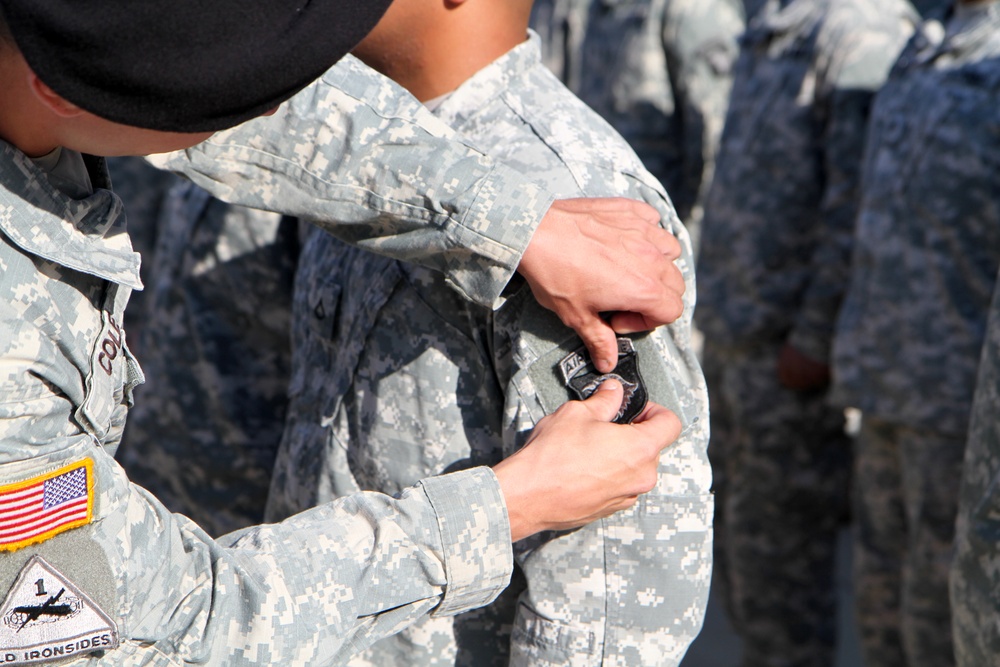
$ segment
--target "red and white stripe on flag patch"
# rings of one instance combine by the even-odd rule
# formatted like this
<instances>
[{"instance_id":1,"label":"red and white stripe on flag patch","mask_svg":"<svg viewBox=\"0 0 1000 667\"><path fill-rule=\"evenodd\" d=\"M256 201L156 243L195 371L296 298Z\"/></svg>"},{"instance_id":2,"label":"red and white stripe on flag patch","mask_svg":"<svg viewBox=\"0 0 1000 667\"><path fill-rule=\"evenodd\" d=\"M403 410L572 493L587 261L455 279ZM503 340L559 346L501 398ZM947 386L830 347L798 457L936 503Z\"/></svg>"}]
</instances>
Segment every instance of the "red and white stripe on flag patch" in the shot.
<instances>
[{"instance_id":1,"label":"red and white stripe on flag patch","mask_svg":"<svg viewBox=\"0 0 1000 667\"><path fill-rule=\"evenodd\" d=\"M60 533L91 522L93 506L93 462L89 458L32 478L0 487L0 551L10 551L43 541Z\"/></svg>"}]
</instances>

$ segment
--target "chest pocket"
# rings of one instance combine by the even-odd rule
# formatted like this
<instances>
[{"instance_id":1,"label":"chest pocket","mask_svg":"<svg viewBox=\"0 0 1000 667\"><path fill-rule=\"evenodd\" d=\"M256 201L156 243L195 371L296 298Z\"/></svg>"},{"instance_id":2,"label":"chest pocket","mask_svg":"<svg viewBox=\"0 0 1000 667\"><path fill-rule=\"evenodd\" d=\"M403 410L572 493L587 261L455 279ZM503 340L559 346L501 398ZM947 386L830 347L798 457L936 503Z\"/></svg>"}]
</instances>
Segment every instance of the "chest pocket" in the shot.
<instances>
[{"instance_id":1,"label":"chest pocket","mask_svg":"<svg viewBox=\"0 0 1000 667\"><path fill-rule=\"evenodd\" d=\"M128 348L125 331L121 324L124 307L130 292L129 288L110 285L100 312L100 329L91 351L90 373L87 382L85 400L76 413L77 420L102 443L118 439L112 436L111 430L121 428L124 424L114 421L115 413L123 404L131 406L133 388L144 382L144 376L137 361Z\"/></svg>"}]
</instances>

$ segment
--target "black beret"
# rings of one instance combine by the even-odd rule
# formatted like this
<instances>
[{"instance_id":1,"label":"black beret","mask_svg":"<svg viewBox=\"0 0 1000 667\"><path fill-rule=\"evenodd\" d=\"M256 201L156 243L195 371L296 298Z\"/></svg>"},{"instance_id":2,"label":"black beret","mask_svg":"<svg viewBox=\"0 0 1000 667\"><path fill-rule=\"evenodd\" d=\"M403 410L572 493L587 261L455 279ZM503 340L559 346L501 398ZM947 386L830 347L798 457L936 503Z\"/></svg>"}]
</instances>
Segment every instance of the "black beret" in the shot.
<instances>
[{"instance_id":1,"label":"black beret","mask_svg":"<svg viewBox=\"0 0 1000 667\"><path fill-rule=\"evenodd\" d=\"M150 129L178 132L208 132L230 127L272 109L309 84L353 48L376 24L392 0L0 0L0 6L11 34L32 70L61 97L86 110L114 122Z\"/></svg>"}]
</instances>

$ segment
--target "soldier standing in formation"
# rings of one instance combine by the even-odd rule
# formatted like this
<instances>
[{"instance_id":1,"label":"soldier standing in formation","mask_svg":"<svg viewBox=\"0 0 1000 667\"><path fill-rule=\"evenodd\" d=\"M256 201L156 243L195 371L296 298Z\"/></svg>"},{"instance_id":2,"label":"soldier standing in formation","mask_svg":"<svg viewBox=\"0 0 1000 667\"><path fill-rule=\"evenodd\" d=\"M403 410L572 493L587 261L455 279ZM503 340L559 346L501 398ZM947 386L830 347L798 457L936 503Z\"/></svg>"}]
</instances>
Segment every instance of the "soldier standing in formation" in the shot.
<instances>
[{"instance_id":1,"label":"soldier standing in formation","mask_svg":"<svg viewBox=\"0 0 1000 667\"><path fill-rule=\"evenodd\" d=\"M851 279L837 325L833 353L835 403L863 410L854 466L855 584L863 651L867 664L892 667L939 667L954 664L948 596L948 578L964 451L988 311L1000 262L1000 104L1000 4L992 0L954 3L943 22L928 21L906 47L874 102L862 176L861 202L857 218ZM983 621L966 615L961 618L978 626Z\"/></svg>"},{"instance_id":2,"label":"soldier standing in formation","mask_svg":"<svg viewBox=\"0 0 1000 667\"><path fill-rule=\"evenodd\" d=\"M293 371L289 416L268 506L268 520L280 519L324 501L364 489L393 493L426 476L499 459L518 450L541 418L575 396L566 382L583 386L601 376L581 367L559 378L574 360L584 367L580 339L536 302L526 284L508 286L494 310L461 299L432 271L355 250L318 231L305 241L296 283ZM450 619L430 619L374 646L351 665L677 665L702 624L710 577L711 504L707 441L707 403L703 380L691 345L690 316L647 335L624 338L619 371L635 403L626 409L637 415L643 393L682 415L686 435L662 458L658 486L636 509L589 528L517 544L516 553L527 582L506 591L503 605ZM474 146L561 196L626 196L651 202L683 246L678 264L686 276L685 313L694 305L694 277L691 244L666 195L621 137L541 65L539 38L527 31L531 0L474 0L453 5L423 0L397 0L378 27L355 51L365 62L396 79Z\"/></svg>"},{"instance_id":3,"label":"soldier standing in formation","mask_svg":"<svg viewBox=\"0 0 1000 667\"><path fill-rule=\"evenodd\" d=\"M704 356L711 390L712 437L710 451L714 469L726 484L717 490L716 535L719 573L735 629L743 641L743 666L780 664L822 667L832 664L836 635L834 560L836 538L846 515L850 450L842 411L827 405L831 338L846 278L851 235L858 202L859 173L870 101L918 20L915 11L903 0L769 0L753 17L744 36L712 186L706 199L699 267L699 305L695 318L705 336Z\"/></svg>"}]
</instances>

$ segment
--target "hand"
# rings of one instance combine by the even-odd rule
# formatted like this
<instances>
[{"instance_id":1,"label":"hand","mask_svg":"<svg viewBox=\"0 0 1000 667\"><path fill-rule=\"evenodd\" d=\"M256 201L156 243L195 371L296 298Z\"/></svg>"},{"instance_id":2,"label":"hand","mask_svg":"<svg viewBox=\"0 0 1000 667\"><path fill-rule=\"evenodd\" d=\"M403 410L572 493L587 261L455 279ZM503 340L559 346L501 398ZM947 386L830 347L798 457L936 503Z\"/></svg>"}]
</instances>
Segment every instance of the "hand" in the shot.
<instances>
[{"instance_id":1,"label":"hand","mask_svg":"<svg viewBox=\"0 0 1000 667\"><path fill-rule=\"evenodd\" d=\"M831 378L830 368L828 364L816 360L803 354L790 344L786 343L780 352L777 369L778 377L781 384L790 389L803 392L825 388L829 385Z\"/></svg>"},{"instance_id":2,"label":"hand","mask_svg":"<svg viewBox=\"0 0 1000 667\"><path fill-rule=\"evenodd\" d=\"M680 254L680 244L674 236L659 226L660 217L655 209L641 202L619 199L580 199L556 201L541 222L522 257L519 269L539 303L555 312L565 324L580 335L599 371L610 372L617 363L616 333L630 333L649 330L677 319L683 311L684 276L673 262ZM609 323L599 313L614 311Z\"/></svg>"},{"instance_id":3,"label":"hand","mask_svg":"<svg viewBox=\"0 0 1000 667\"><path fill-rule=\"evenodd\" d=\"M587 401L570 401L538 423L525 447L493 467L507 503L512 542L542 531L574 528L632 506L640 495L655 487L660 452L677 438L681 430L680 420L667 409L651 402L633 424L621 425L610 423L620 407L623 389L620 383L608 379Z\"/></svg>"}]
</instances>

